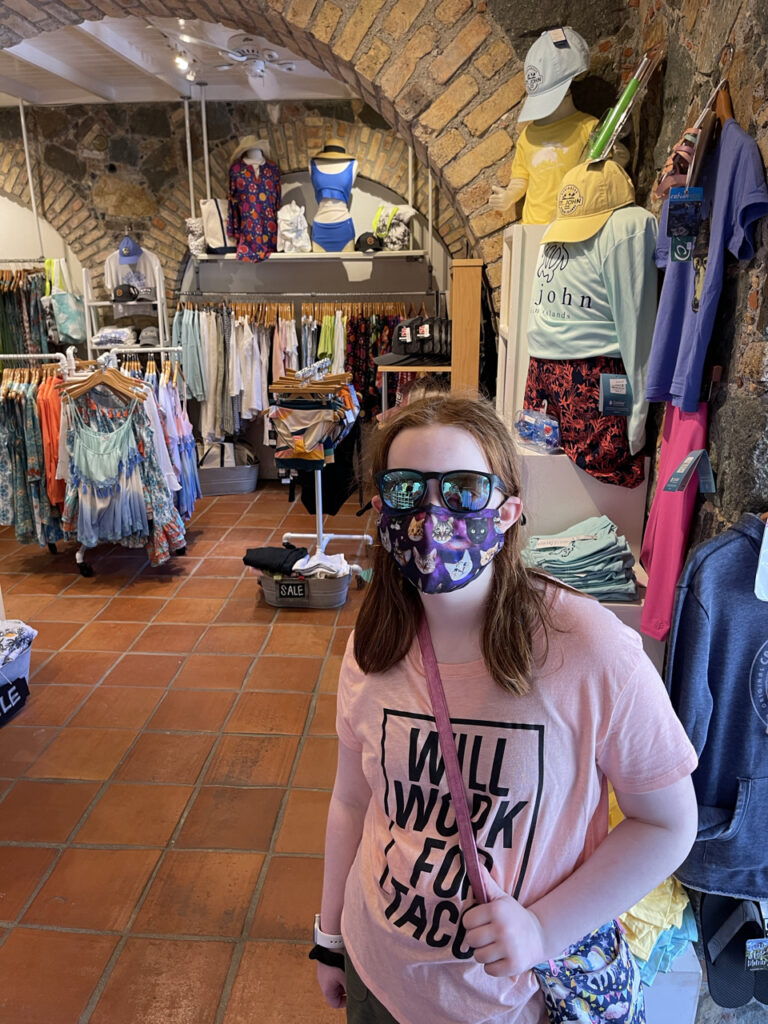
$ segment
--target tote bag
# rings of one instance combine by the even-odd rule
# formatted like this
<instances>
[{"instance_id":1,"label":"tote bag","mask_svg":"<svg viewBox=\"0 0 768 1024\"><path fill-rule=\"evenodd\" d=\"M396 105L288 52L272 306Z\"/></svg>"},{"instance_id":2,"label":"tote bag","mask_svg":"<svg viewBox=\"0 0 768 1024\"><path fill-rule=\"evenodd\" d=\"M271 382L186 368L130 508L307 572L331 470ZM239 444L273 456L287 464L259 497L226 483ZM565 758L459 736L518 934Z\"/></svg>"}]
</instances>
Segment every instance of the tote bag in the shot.
<instances>
[{"instance_id":1,"label":"tote bag","mask_svg":"<svg viewBox=\"0 0 768 1024\"><path fill-rule=\"evenodd\" d=\"M45 261L46 273L46 296L52 309L61 344L80 344L86 341L86 325L83 299L72 292L67 265L65 259L49 259Z\"/></svg>"},{"instance_id":2,"label":"tote bag","mask_svg":"<svg viewBox=\"0 0 768 1024\"><path fill-rule=\"evenodd\" d=\"M206 249L209 254L224 254L237 252L237 240L228 235L226 230L228 211L228 201L224 199L212 199L200 199L200 205Z\"/></svg>"}]
</instances>

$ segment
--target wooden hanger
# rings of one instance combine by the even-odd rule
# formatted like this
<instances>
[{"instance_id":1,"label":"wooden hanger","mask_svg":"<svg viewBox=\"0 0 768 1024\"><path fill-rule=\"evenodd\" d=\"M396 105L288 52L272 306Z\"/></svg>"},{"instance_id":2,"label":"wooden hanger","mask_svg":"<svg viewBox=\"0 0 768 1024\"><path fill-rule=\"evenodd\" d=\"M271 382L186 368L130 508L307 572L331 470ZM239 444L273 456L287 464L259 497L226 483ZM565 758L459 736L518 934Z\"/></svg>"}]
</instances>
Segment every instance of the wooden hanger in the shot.
<instances>
[{"instance_id":1,"label":"wooden hanger","mask_svg":"<svg viewBox=\"0 0 768 1024\"><path fill-rule=\"evenodd\" d=\"M145 392L135 386L132 380L112 367L104 368L100 367L83 380L64 381L56 385L58 390L74 399L101 385L105 386L120 396L129 399L138 399L143 402L146 397Z\"/></svg>"}]
</instances>

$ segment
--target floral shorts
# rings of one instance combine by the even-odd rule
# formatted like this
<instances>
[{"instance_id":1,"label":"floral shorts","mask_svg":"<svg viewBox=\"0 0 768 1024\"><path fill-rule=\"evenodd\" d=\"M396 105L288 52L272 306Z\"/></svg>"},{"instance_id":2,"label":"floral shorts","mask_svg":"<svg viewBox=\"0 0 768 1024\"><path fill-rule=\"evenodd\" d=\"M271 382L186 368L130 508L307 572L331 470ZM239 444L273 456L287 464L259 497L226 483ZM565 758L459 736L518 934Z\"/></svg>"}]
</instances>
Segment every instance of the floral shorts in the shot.
<instances>
[{"instance_id":1,"label":"floral shorts","mask_svg":"<svg viewBox=\"0 0 768 1024\"><path fill-rule=\"evenodd\" d=\"M603 482L632 488L638 486L644 479L644 452L630 455L626 418L622 416L604 416L599 411L599 374L622 374L626 371L620 358L598 357L579 360L547 360L530 357L524 402L526 408L540 408L543 401L547 401L547 411L559 421L563 448L568 456L583 470Z\"/></svg>"}]
</instances>

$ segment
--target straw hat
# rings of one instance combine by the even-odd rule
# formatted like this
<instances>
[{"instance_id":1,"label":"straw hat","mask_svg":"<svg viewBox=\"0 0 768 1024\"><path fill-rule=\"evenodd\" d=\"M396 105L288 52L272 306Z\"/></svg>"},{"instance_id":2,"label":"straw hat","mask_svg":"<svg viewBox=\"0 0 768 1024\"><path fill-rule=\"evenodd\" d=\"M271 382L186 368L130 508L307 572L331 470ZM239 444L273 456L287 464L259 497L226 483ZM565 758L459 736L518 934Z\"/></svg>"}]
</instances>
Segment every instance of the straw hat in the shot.
<instances>
[{"instance_id":1,"label":"straw hat","mask_svg":"<svg viewBox=\"0 0 768 1024\"><path fill-rule=\"evenodd\" d=\"M231 153L230 162L230 166L237 161L240 160L245 152L252 149L260 149L266 159L270 159L269 140L253 135L249 135L242 138L236 145Z\"/></svg>"},{"instance_id":2,"label":"straw hat","mask_svg":"<svg viewBox=\"0 0 768 1024\"><path fill-rule=\"evenodd\" d=\"M333 160L346 159L352 160L357 159L346 151L343 141L337 137L331 137L325 144L322 150L315 154L314 159L325 160Z\"/></svg>"}]
</instances>

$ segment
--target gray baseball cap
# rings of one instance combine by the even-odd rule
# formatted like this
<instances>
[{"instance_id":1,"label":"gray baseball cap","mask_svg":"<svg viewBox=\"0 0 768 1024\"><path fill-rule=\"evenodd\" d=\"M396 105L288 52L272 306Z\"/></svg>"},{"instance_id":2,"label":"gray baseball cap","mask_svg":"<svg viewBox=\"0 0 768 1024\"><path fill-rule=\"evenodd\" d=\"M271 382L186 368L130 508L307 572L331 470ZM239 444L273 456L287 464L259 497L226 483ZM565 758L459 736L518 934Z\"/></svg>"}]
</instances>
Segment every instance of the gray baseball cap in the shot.
<instances>
[{"instance_id":1,"label":"gray baseball cap","mask_svg":"<svg viewBox=\"0 0 768 1024\"><path fill-rule=\"evenodd\" d=\"M574 77L588 70L590 57L588 45L581 35L569 26L544 31L526 54L524 69L525 85L528 94L519 116L519 121L532 121L549 115L555 110L566 95Z\"/></svg>"}]
</instances>

